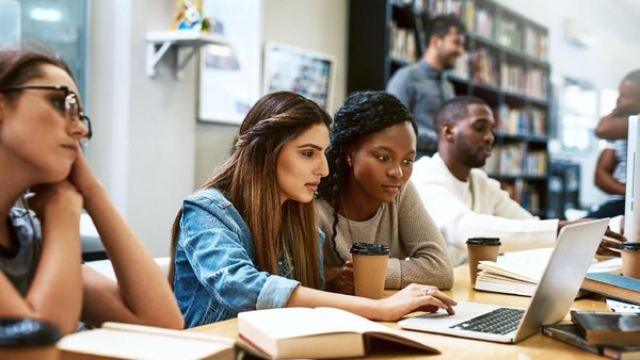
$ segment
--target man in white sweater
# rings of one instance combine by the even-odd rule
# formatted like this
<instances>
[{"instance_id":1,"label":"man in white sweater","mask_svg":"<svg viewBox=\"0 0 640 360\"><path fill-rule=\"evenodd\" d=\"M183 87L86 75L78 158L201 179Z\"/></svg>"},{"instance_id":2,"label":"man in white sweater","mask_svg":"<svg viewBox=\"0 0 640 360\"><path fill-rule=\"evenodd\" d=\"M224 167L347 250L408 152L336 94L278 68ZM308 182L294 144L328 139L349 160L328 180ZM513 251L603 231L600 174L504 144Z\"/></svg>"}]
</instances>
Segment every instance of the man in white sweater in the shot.
<instances>
[{"instance_id":1,"label":"man in white sweater","mask_svg":"<svg viewBox=\"0 0 640 360\"><path fill-rule=\"evenodd\" d=\"M481 169L490 155L495 139L493 133L495 125L492 111L483 100L473 97L465 96L455 98L445 103L436 116L435 123L439 138L438 151L432 158L424 157L415 163L412 180L416 186L424 204L446 240L454 266L464 262L467 256L466 239L473 237L499 237L502 244L500 251L514 251L553 246L559 229L569 222L556 220L541 220L526 211L516 202L510 198L507 192L501 189L498 181L488 178L487 174ZM621 240L621 235L609 232L608 235ZM603 246L617 246L603 240Z\"/></svg>"}]
</instances>

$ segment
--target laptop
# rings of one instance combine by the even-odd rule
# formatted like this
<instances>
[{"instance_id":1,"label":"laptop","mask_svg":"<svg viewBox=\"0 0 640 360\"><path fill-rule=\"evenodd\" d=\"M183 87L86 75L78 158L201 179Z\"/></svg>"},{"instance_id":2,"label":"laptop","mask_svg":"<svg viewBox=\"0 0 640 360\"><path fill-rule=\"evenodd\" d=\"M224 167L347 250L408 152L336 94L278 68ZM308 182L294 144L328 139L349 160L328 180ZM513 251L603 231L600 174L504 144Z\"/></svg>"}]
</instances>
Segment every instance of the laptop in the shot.
<instances>
[{"instance_id":1,"label":"laptop","mask_svg":"<svg viewBox=\"0 0 640 360\"><path fill-rule=\"evenodd\" d=\"M609 223L609 218L564 226L561 230L555 246L546 268L527 309L523 309L468 302L459 302L455 308L456 314L450 315L440 312L427 314L402 320L397 323L403 329L417 330L474 339L505 343L516 343L540 331L541 326L558 323L566 316L577 294Z\"/></svg>"}]
</instances>

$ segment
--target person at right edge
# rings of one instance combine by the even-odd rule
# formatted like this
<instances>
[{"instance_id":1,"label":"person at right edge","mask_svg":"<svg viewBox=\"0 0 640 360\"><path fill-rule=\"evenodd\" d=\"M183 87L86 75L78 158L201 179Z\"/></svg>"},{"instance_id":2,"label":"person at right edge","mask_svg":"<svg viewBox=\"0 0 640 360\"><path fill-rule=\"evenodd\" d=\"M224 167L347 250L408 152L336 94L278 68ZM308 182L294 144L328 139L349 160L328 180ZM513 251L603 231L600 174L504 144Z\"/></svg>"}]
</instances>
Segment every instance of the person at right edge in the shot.
<instances>
[{"instance_id":1,"label":"person at right edge","mask_svg":"<svg viewBox=\"0 0 640 360\"><path fill-rule=\"evenodd\" d=\"M616 102L616 107L612 112L601 119L596 129L596 135L608 140L607 147L600 153L596 167L594 179L595 184L604 192L610 195L605 202L589 212L587 217L594 218L612 217L624 214L625 208L627 143L628 121L628 116L640 113L640 68L626 75L621 81L619 88L619 95Z\"/></svg>"},{"instance_id":2,"label":"person at right edge","mask_svg":"<svg viewBox=\"0 0 640 360\"><path fill-rule=\"evenodd\" d=\"M466 28L460 20L451 15L441 15L430 20L425 29L427 42L425 51L421 59L416 63L402 67L392 76L387 85L386 91L396 96L409 108L416 122L418 129L417 159L426 155L431 157L437 150L438 144L437 133L434 126L434 118L436 113L446 101L452 99L455 95L453 85L443 76L444 72L455 67L456 60L464 53L465 35Z\"/></svg>"}]
</instances>

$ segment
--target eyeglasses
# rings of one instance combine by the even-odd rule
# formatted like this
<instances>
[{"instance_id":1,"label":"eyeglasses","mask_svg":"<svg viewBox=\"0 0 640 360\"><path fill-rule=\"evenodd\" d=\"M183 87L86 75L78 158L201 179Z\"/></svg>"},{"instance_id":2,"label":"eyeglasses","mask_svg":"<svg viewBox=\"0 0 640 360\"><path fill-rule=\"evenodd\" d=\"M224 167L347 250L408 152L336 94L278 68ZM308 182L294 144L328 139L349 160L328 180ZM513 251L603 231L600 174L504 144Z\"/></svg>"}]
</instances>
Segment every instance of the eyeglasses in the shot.
<instances>
[{"instance_id":1,"label":"eyeglasses","mask_svg":"<svg viewBox=\"0 0 640 360\"><path fill-rule=\"evenodd\" d=\"M80 107L79 100L77 94L71 90L67 86L49 85L17 85L0 90L0 93L27 90L51 90L64 92L64 109L57 109L61 111L64 110L68 118L72 123L79 122L87 129L87 134L81 141L81 145L83 146L87 145L92 136L92 130L90 118L83 113Z\"/></svg>"}]
</instances>

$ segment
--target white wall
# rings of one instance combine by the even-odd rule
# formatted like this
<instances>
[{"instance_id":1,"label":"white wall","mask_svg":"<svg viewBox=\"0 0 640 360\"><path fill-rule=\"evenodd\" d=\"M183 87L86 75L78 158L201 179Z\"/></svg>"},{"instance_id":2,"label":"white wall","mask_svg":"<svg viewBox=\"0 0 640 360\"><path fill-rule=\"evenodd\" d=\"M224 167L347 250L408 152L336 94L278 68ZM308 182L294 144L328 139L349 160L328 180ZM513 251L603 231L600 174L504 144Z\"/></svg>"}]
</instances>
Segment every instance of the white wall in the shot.
<instances>
[{"instance_id":1,"label":"white wall","mask_svg":"<svg viewBox=\"0 0 640 360\"><path fill-rule=\"evenodd\" d=\"M239 127L196 122L196 98L197 94L196 61L192 61L185 69L184 79L177 81L170 70L171 58L161 61L156 78L148 78L145 71L146 57L145 35L149 31L168 29L173 18L175 2L146 0L91 1L90 69L89 85L95 133L91 146L89 157L93 167L119 209L155 256L166 256L168 252L171 224L183 198L194 190L227 156ZM336 91L333 96L334 109L343 102L346 85L345 74L346 62L347 0L264 0L264 40L278 42L332 55L337 59L336 80Z\"/></svg>"},{"instance_id":2,"label":"white wall","mask_svg":"<svg viewBox=\"0 0 640 360\"><path fill-rule=\"evenodd\" d=\"M640 12L640 3L626 0L611 0L607 1L593 0L496 0L501 4L549 28L549 56L554 76L565 76L587 80L599 90L606 89L617 89L620 80L629 71L640 68L640 22L638 16ZM559 154L562 158L571 159L581 164L581 204L585 206L602 203L606 198L606 194L597 189L593 183L594 169L600 149L595 147L590 153L578 154ZM576 19L591 35L595 41L595 47L581 48L567 43L564 39L564 20L569 17Z\"/></svg>"},{"instance_id":3,"label":"white wall","mask_svg":"<svg viewBox=\"0 0 640 360\"><path fill-rule=\"evenodd\" d=\"M97 174L130 224L155 256L168 255L171 225L183 198L192 191L194 174L195 132L195 61L186 67L183 81L177 81L164 60L160 65L155 79L146 76L146 32L167 29L174 15L174 2L168 1L139 0L134 2L124 0L91 2L92 30L90 41L90 92L92 99L92 117L95 123L95 139L91 146L90 159Z\"/></svg>"},{"instance_id":4,"label":"white wall","mask_svg":"<svg viewBox=\"0 0 640 360\"><path fill-rule=\"evenodd\" d=\"M332 113L344 102L346 86L347 36L348 26L347 22L348 0L263 0L263 37L264 43L272 41L305 49L328 54L336 59L335 91L332 97ZM227 158L238 130L237 126L222 125L207 123L197 123L196 152L196 167L195 186L199 186L211 173L217 166Z\"/></svg>"}]
</instances>

